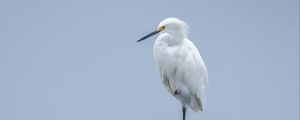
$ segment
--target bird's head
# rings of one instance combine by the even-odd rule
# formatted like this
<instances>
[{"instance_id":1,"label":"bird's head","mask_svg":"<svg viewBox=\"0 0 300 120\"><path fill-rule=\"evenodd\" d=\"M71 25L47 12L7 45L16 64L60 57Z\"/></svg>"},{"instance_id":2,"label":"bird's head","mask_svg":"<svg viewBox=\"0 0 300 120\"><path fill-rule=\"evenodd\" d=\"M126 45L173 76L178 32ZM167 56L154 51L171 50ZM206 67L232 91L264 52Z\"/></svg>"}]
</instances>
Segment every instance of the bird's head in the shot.
<instances>
[{"instance_id":1,"label":"bird's head","mask_svg":"<svg viewBox=\"0 0 300 120\"><path fill-rule=\"evenodd\" d=\"M166 19L161 22L160 23L155 31L154 31L138 40L137 42L139 42L158 33L168 33L174 35L185 37L187 35L187 31L188 27L186 23L181 20L177 18L168 18Z\"/></svg>"},{"instance_id":2,"label":"bird's head","mask_svg":"<svg viewBox=\"0 0 300 120\"><path fill-rule=\"evenodd\" d=\"M161 22L160 23L158 26L157 30L159 30L161 32L172 32L172 33L174 32L184 34L186 34L187 30L187 28L188 28L186 23L181 20L177 18L168 18L166 19Z\"/></svg>"}]
</instances>

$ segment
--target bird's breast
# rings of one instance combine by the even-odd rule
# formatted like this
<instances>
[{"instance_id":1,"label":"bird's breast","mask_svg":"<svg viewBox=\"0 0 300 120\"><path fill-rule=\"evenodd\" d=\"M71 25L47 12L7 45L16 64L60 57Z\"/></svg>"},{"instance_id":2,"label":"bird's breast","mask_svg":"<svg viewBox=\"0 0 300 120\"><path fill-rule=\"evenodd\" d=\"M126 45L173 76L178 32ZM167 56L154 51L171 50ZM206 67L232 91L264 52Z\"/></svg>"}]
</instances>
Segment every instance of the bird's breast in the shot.
<instances>
[{"instance_id":1,"label":"bird's breast","mask_svg":"<svg viewBox=\"0 0 300 120\"><path fill-rule=\"evenodd\" d=\"M178 66L180 60L178 54L180 48L177 46L173 46L171 47L166 44L167 43L160 42L156 42L154 49L154 60L155 58L156 65L161 75L162 74L175 74L175 72Z\"/></svg>"}]
</instances>

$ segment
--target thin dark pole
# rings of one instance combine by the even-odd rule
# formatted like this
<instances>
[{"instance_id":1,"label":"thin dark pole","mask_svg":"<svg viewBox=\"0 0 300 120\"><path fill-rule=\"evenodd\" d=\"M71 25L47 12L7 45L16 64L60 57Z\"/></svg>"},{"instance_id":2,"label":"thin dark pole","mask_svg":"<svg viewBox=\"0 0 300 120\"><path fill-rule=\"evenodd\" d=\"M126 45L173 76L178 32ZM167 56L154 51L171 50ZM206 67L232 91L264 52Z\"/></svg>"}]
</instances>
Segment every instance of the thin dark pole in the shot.
<instances>
[{"instance_id":1,"label":"thin dark pole","mask_svg":"<svg viewBox=\"0 0 300 120\"><path fill-rule=\"evenodd\" d=\"M184 106L182 106L183 118L183 120L185 120L186 112L186 107Z\"/></svg>"}]
</instances>

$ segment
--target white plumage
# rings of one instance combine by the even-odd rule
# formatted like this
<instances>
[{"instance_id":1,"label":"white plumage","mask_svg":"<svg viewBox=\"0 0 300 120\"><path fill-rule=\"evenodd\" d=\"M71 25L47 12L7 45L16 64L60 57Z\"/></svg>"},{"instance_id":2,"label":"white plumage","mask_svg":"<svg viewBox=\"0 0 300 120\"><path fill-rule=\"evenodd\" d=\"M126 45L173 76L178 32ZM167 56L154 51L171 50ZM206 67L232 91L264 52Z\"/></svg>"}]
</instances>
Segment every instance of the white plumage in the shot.
<instances>
[{"instance_id":1,"label":"white plumage","mask_svg":"<svg viewBox=\"0 0 300 120\"><path fill-rule=\"evenodd\" d=\"M176 18L167 18L160 23L157 30L142 38L138 42L145 39L150 36L159 33L159 35L155 42L154 51L154 58L161 78L164 85L170 94L177 98L182 104L184 109L184 120L185 118L185 106L188 106L196 112L203 111L205 103L206 96L206 92L208 85L208 74L204 63L197 49L194 45L192 41L187 38L187 25L182 21Z\"/></svg>"}]
</instances>

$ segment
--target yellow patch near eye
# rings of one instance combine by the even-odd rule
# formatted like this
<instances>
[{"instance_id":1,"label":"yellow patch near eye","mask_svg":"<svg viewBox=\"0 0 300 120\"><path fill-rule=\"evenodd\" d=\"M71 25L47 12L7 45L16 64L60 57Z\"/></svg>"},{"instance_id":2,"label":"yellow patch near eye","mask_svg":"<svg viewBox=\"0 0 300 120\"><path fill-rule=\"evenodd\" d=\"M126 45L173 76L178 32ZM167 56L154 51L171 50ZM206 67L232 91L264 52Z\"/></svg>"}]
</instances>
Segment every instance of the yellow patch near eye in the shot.
<instances>
[{"instance_id":1,"label":"yellow patch near eye","mask_svg":"<svg viewBox=\"0 0 300 120\"><path fill-rule=\"evenodd\" d=\"M165 30L165 26L161 26L159 29L159 31L161 31Z\"/></svg>"}]
</instances>

